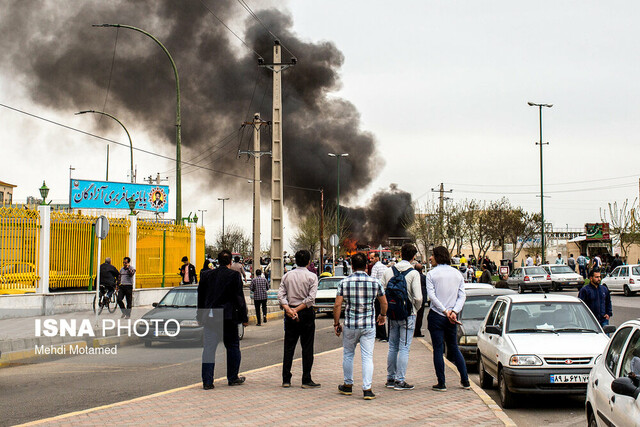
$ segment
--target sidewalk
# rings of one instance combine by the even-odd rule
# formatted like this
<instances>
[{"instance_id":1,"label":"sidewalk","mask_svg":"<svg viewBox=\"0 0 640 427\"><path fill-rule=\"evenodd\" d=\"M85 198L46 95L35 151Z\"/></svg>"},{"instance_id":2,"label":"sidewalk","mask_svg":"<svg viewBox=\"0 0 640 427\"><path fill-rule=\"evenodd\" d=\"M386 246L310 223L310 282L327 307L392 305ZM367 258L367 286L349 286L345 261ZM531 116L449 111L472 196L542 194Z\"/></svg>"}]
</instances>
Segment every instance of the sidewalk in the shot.
<instances>
[{"instance_id":1,"label":"sidewalk","mask_svg":"<svg viewBox=\"0 0 640 427\"><path fill-rule=\"evenodd\" d=\"M237 425L335 425L339 424L360 425L433 425L515 426L514 422L478 387L472 383L472 391L459 388L459 375L447 364L448 391L444 393L431 391L431 385L436 382L431 350L423 339L415 339L412 345L407 379L417 387L411 391L397 391L385 388L387 344L376 342L374 354L374 390L378 398L369 402L362 399L361 384L361 364L358 349L354 363L354 392L352 396L342 396L337 391L337 385L342 383L342 348L315 355L312 379L323 384L320 389L306 390L300 388L301 363L299 359L294 362L292 388L281 389L281 364L274 365L246 372L247 383L238 387L228 387L225 378L216 379L214 390L203 390L200 383L122 402L32 422L24 425L103 425L106 419L115 424L158 425L192 425L196 424ZM219 363L216 372L224 372L224 363Z\"/></svg>"}]
</instances>

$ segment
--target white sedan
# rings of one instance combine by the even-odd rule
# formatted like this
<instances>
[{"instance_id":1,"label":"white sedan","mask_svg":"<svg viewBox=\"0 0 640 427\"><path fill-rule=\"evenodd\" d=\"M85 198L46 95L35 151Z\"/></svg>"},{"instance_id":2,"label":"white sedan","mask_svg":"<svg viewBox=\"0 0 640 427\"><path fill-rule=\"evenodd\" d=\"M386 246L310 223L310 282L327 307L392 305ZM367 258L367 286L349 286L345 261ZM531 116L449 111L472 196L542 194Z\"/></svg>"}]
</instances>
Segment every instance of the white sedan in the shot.
<instances>
[{"instance_id":1,"label":"white sedan","mask_svg":"<svg viewBox=\"0 0 640 427\"><path fill-rule=\"evenodd\" d=\"M328 313L332 314L336 297L338 284L346 277L343 276L334 276L330 277L324 277L319 279L318 288L314 306L317 313Z\"/></svg>"},{"instance_id":2,"label":"white sedan","mask_svg":"<svg viewBox=\"0 0 640 427\"><path fill-rule=\"evenodd\" d=\"M579 290L584 284L584 278L568 266L566 265L561 265L548 264L540 266L550 275L552 283L552 291L562 291L563 288L572 287Z\"/></svg>"},{"instance_id":3,"label":"white sedan","mask_svg":"<svg viewBox=\"0 0 640 427\"><path fill-rule=\"evenodd\" d=\"M497 378L501 403L504 408L515 407L519 394L585 394L588 376L597 356L601 354L608 342L607 332L616 328L607 326L604 331L591 312L582 301L573 296L542 294L528 295L506 295L498 297L486 317L478 332L478 368L481 385L485 389L493 386L493 378Z\"/></svg>"},{"instance_id":4,"label":"white sedan","mask_svg":"<svg viewBox=\"0 0 640 427\"><path fill-rule=\"evenodd\" d=\"M620 291L624 293L625 296L632 296L638 291L640 291L640 264L635 264L633 265L625 265L616 267L613 271L602 280L602 283L606 285L612 293Z\"/></svg>"}]
</instances>

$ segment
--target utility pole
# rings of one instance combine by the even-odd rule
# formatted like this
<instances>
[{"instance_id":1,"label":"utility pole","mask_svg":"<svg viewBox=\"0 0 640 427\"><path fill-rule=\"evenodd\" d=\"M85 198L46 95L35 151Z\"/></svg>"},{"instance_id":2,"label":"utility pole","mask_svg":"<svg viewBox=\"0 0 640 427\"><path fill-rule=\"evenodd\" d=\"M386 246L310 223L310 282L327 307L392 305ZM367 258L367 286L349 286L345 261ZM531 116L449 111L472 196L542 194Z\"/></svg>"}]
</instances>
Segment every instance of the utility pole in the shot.
<instances>
[{"instance_id":1,"label":"utility pole","mask_svg":"<svg viewBox=\"0 0 640 427\"><path fill-rule=\"evenodd\" d=\"M450 200L450 197L445 197L444 193L452 193L453 191L452 189L446 190L444 188L444 184L440 183L439 189L432 188L431 191L439 193L439 229L440 237L442 240L444 235L443 231L444 213L444 200Z\"/></svg>"},{"instance_id":2,"label":"utility pole","mask_svg":"<svg viewBox=\"0 0 640 427\"><path fill-rule=\"evenodd\" d=\"M247 154L254 157L254 169L253 190L253 250L252 273L255 278L255 270L260 268L260 240L261 235L260 218L260 206L261 202L260 187L260 160L261 156L266 154L271 155L271 151L261 151L260 142L260 127L269 123L261 120L259 113L255 113L253 121L243 123L243 125L251 125L253 128L254 141L253 150L243 151L239 151L238 154Z\"/></svg>"},{"instance_id":3,"label":"utility pole","mask_svg":"<svg viewBox=\"0 0 640 427\"><path fill-rule=\"evenodd\" d=\"M324 236L324 192L322 187L320 190L321 197L320 200L320 228L319 232L320 242L320 258L319 262L320 264L318 267L320 274L324 271L324 261L323 257L324 251L324 242L323 244Z\"/></svg>"},{"instance_id":4,"label":"utility pole","mask_svg":"<svg viewBox=\"0 0 640 427\"><path fill-rule=\"evenodd\" d=\"M284 249L283 244L283 192L282 139L282 85L281 72L297 63L297 58L292 58L290 63L281 63L281 46L279 40L275 40L273 54L273 64L265 64L263 59L259 58L259 66L264 66L273 71L273 106L272 121L273 125L272 138L272 152L271 215L271 288L278 289L284 272L283 253Z\"/></svg>"},{"instance_id":5,"label":"utility pole","mask_svg":"<svg viewBox=\"0 0 640 427\"><path fill-rule=\"evenodd\" d=\"M154 180L156 185L161 185L162 182L168 181L168 177L162 178L160 177L160 173L157 173L157 174L156 178L153 178L152 175L150 175L146 178L142 179L145 181L150 185L152 185L154 184Z\"/></svg>"},{"instance_id":6,"label":"utility pole","mask_svg":"<svg viewBox=\"0 0 640 427\"><path fill-rule=\"evenodd\" d=\"M201 214L202 223L201 224L203 228L204 226L204 213L208 211L206 210L198 210Z\"/></svg>"},{"instance_id":7,"label":"utility pole","mask_svg":"<svg viewBox=\"0 0 640 427\"><path fill-rule=\"evenodd\" d=\"M228 198L218 198L219 201L222 201L222 244L223 248L221 249L228 249L226 248L225 235L224 217L225 207L225 201L229 200L230 198L226 197Z\"/></svg>"}]
</instances>

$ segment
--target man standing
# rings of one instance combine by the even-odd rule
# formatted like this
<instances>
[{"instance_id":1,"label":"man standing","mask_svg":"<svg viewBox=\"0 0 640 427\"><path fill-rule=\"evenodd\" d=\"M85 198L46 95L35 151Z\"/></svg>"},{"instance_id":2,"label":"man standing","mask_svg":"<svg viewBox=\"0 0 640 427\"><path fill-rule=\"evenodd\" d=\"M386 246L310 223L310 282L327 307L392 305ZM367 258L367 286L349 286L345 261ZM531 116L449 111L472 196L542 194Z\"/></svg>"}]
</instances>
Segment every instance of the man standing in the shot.
<instances>
[{"instance_id":1,"label":"man standing","mask_svg":"<svg viewBox=\"0 0 640 427\"><path fill-rule=\"evenodd\" d=\"M187 256L184 256L182 259L183 264L180 268L178 273L182 278L181 284L198 284L196 273L195 266L190 263Z\"/></svg>"},{"instance_id":2,"label":"man standing","mask_svg":"<svg viewBox=\"0 0 640 427\"><path fill-rule=\"evenodd\" d=\"M491 274L488 269L486 264L482 263L482 272L481 276L479 280L479 283L491 284L492 280L491 279Z\"/></svg>"},{"instance_id":3,"label":"man standing","mask_svg":"<svg viewBox=\"0 0 640 427\"><path fill-rule=\"evenodd\" d=\"M467 264L467 260L464 254L463 253L460 259L460 263L461 265L463 264Z\"/></svg>"},{"instance_id":4,"label":"man standing","mask_svg":"<svg viewBox=\"0 0 640 427\"><path fill-rule=\"evenodd\" d=\"M230 269L231 253L227 250L222 250L218 255L219 268L203 272L198 289L198 321L204 325L202 371L203 389L214 389L213 385L215 362L215 354L218 341L217 333L214 326L211 308L223 308L223 340L226 350L227 380L229 386L242 385L247 378L238 375L241 361L241 354L239 345L238 328L238 323L248 324L247 308L244 296L242 280L238 272Z\"/></svg>"},{"instance_id":5,"label":"man standing","mask_svg":"<svg viewBox=\"0 0 640 427\"><path fill-rule=\"evenodd\" d=\"M459 272L450 266L450 259L448 251L444 246L434 248L430 261L434 268L427 275L427 291L431 304L428 316L428 328L433 346L433 359L438 383L431 388L435 391L446 391L444 358L443 357L445 340L449 350L453 355L455 364L460 374L461 380L461 386L465 389L470 389L470 385L465 362L457 343L457 315L462 310L466 297L464 287L464 280Z\"/></svg>"},{"instance_id":6,"label":"man standing","mask_svg":"<svg viewBox=\"0 0 640 427\"><path fill-rule=\"evenodd\" d=\"M528 254L527 253L525 264L527 266L533 266L534 264L533 258Z\"/></svg>"},{"instance_id":7,"label":"man standing","mask_svg":"<svg viewBox=\"0 0 640 427\"><path fill-rule=\"evenodd\" d=\"M244 283L245 277L245 271L240 261L240 257L236 255L233 259L233 262L229 268L240 273L241 277Z\"/></svg>"},{"instance_id":8,"label":"man standing","mask_svg":"<svg viewBox=\"0 0 640 427\"><path fill-rule=\"evenodd\" d=\"M568 260L567 261L567 265L573 270L571 271L575 271L576 265L576 261L573 254L570 254L570 256Z\"/></svg>"},{"instance_id":9,"label":"man standing","mask_svg":"<svg viewBox=\"0 0 640 427\"><path fill-rule=\"evenodd\" d=\"M619 255L620 254L615 254L615 257L611 264L611 270L612 270L619 266L623 265L623 262Z\"/></svg>"},{"instance_id":10,"label":"man standing","mask_svg":"<svg viewBox=\"0 0 640 427\"><path fill-rule=\"evenodd\" d=\"M263 319L264 323L267 323L267 290L269 286L267 280L262 275L262 271L258 268L255 272L257 276L253 278L251 282L250 289L253 293L254 304L256 313L257 325L261 327L261 319ZM261 315L261 307L263 315Z\"/></svg>"},{"instance_id":11,"label":"man standing","mask_svg":"<svg viewBox=\"0 0 640 427\"><path fill-rule=\"evenodd\" d=\"M606 285L601 285L601 272L595 269L592 269L589 274L589 284L583 287L579 292L578 297L587 305L601 325L605 326L609 324L609 320L613 314L610 293Z\"/></svg>"},{"instance_id":12,"label":"man standing","mask_svg":"<svg viewBox=\"0 0 640 427\"><path fill-rule=\"evenodd\" d=\"M424 268L422 264L418 263L413 267L417 270L420 275L422 302L417 312L416 317L416 324L414 332L414 337L424 337L421 330L423 322L425 307L427 299L426 281L426 277L423 273Z\"/></svg>"},{"instance_id":13,"label":"man standing","mask_svg":"<svg viewBox=\"0 0 640 427\"><path fill-rule=\"evenodd\" d=\"M338 386L339 393L351 396L353 384L353 361L356 345L360 342L362 365L363 387L363 399L368 400L374 399L375 395L372 391L373 361L373 354L375 339L375 324L384 324L386 319L387 303L380 281L370 277L365 273L366 263L366 256L362 253L356 253L351 259L354 273L339 283L333 312L335 333L338 337L343 331L343 364L344 384ZM345 311L345 325L344 330L340 322L343 300L346 304ZM378 300L381 307L381 313L375 318L374 300Z\"/></svg>"},{"instance_id":14,"label":"man standing","mask_svg":"<svg viewBox=\"0 0 640 427\"><path fill-rule=\"evenodd\" d=\"M562 254L559 253L555 262L556 265L560 265L565 264L565 262L563 258L562 259Z\"/></svg>"},{"instance_id":15,"label":"man standing","mask_svg":"<svg viewBox=\"0 0 640 427\"><path fill-rule=\"evenodd\" d=\"M379 252L374 252L373 257L373 265L371 271L371 277L378 280L382 283L385 271L388 269L380 260L380 256ZM383 342L387 342L388 339L386 326L385 324L379 325L376 324L376 338ZM376 298L374 305L375 307L375 316L379 315L381 312L381 308L380 304Z\"/></svg>"},{"instance_id":16,"label":"man standing","mask_svg":"<svg viewBox=\"0 0 640 427\"><path fill-rule=\"evenodd\" d=\"M299 339L302 347L302 388L317 388L321 385L312 381L311 372L314 356L315 314L313 307L318 287L318 277L309 271L306 267L310 260L311 256L310 252L306 250L301 250L295 253L296 268L286 273L282 278L278 293L278 301L285 312L284 323L284 329L285 333L282 377L283 377L282 387L291 387L291 367L296 346Z\"/></svg>"},{"instance_id":17,"label":"man standing","mask_svg":"<svg viewBox=\"0 0 640 427\"><path fill-rule=\"evenodd\" d=\"M123 267L120 271L120 282L117 300L119 306L122 312L121 318L130 318L131 314L133 290L133 277L135 274L135 268L130 265L130 258L126 256L123 260ZM123 301L126 297L126 309Z\"/></svg>"},{"instance_id":18,"label":"man standing","mask_svg":"<svg viewBox=\"0 0 640 427\"><path fill-rule=\"evenodd\" d=\"M582 254L577 258L577 263L579 268L579 272L583 277L585 280L587 277L587 273L586 269L588 262L588 260L584 253L580 253Z\"/></svg>"},{"instance_id":19,"label":"man standing","mask_svg":"<svg viewBox=\"0 0 640 427\"><path fill-rule=\"evenodd\" d=\"M411 390L415 387L407 383L405 377L409 357L410 347L414 332L417 312L422 304L422 293L419 273L412 267L411 262L415 257L417 250L413 244L404 244L401 249L402 260L384 272L383 282L388 303L393 299L389 292L390 282L393 278L394 285L404 282L404 293L409 301L395 301L396 304L409 305L405 318L398 318L398 313L394 313L389 322L389 348L387 362L387 376L386 387L398 390Z\"/></svg>"},{"instance_id":20,"label":"man standing","mask_svg":"<svg viewBox=\"0 0 640 427\"><path fill-rule=\"evenodd\" d=\"M109 301L114 291L120 277L120 273L111 263L111 258L107 257L104 263L100 265L100 285L104 286L106 291L104 298L104 304Z\"/></svg>"}]
</instances>

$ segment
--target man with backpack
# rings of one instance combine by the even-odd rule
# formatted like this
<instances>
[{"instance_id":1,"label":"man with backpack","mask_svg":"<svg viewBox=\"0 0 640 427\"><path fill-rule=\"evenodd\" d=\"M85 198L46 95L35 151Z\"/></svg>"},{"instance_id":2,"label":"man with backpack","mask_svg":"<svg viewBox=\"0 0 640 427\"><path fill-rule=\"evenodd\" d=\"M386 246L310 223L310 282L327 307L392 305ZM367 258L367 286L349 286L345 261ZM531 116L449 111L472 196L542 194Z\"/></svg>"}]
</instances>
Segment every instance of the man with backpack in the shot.
<instances>
[{"instance_id":1,"label":"man with backpack","mask_svg":"<svg viewBox=\"0 0 640 427\"><path fill-rule=\"evenodd\" d=\"M386 270L383 277L388 306L387 313L389 321L389 349L387 361L387 376L386 387L398 390L412 390L415 386L408 384L405 380L411 342L414 334L416 314L422 304L422 295L420 275L412 266L411 262L415 257L417 250L413 244L404 244L401 249L402 260Z\"/></svg>"}]
</instances>

